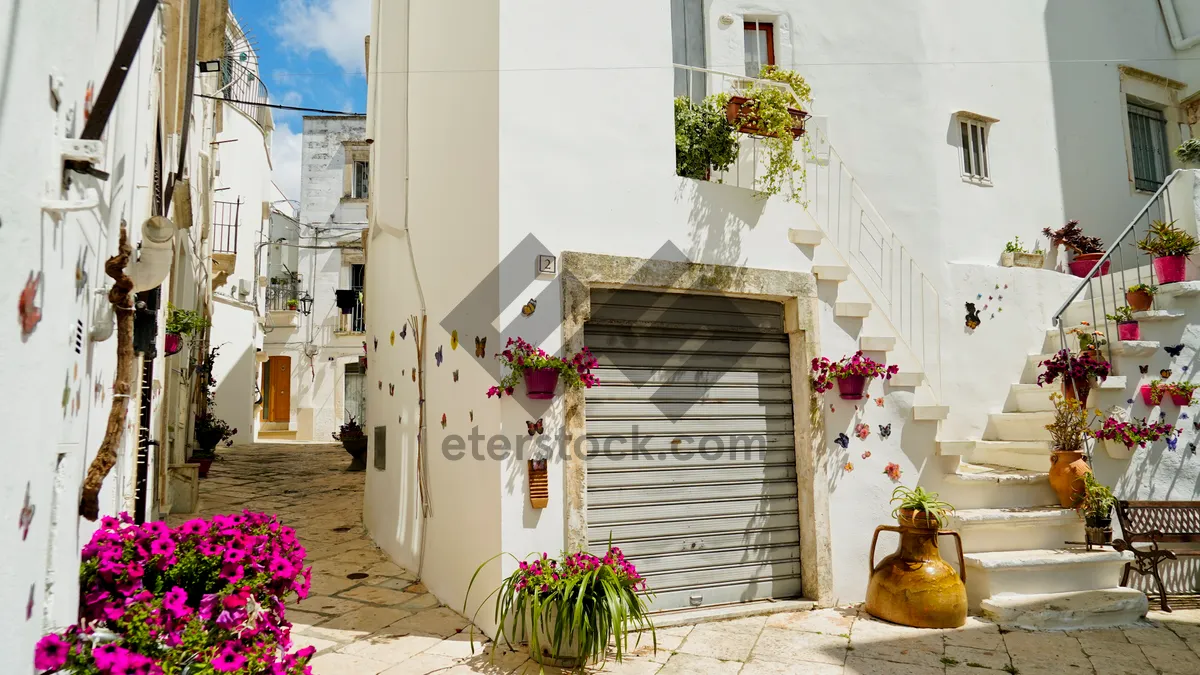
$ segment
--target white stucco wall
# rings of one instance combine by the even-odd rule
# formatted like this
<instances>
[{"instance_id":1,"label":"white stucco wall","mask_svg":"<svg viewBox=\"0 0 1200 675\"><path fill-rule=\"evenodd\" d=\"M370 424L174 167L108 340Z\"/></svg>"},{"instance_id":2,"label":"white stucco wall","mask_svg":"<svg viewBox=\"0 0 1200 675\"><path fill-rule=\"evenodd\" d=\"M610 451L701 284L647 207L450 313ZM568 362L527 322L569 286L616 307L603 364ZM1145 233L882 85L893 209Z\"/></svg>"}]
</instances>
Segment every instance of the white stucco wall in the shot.
<instances>
[{"instance_id":1,"label":"white stucco wall","mask_svg":"<svg viewBox=\"0 0 1200 675\"><path fill-rule=\"evenodd\" d=\"M485 400L486 369L459 354L474 336L446 320L479 283L484 289L469 318L499 331L499 338L536 335L547 350L561 346L559 280L533 280L529 236L557 255L569 251L650 258L670 242L690 261L796 271L838 262L828 241L815 249L788 244L787 230L807 222L802 207L775 198L765 202L740 188L674 176L670 5L620 2L592 5L520 0L490 7L499 14L474 16L462 30L484 34L451 54L421 27L438 20L431 3L413 2L411 45L404 43L406 3L375 3L369 132L373 137L373 181L394 187L374 198L367 298L387 294L388 303L369 303L370 331L381 339L368 376L370 411L388 424L388 470L368 472L366 521L375 539L404 565L415 563L422 543L412 472L392 473L397 451L413 466L415 394L387 391L414 362L383 350L388 332L421 309L411 265L415 264L429 317L429 352L445 347L443 367L427 364L432 379L426 393L431 492L435 504L425 537L425 578L432 591L457 604L474 565L498 552L554 551L564 543L561 463L551 463L551 508L529 510L522 468L512 461L445 461L436 449L447 434L469 432L461 414L472 413L484 434L522 435L528 415L516 402ZM742 68L741 17L777 18L776 59L807 76L826 130L860 188L933 286L941 352L940 402L952 406L939 438L977 438L1019 379L1027 354L1040 352L1051 313L1075 286L1075 279L1054 272L992 268L1006 240L1034 241L1042 229L1078 217L1090 231L1111 238L1148 198L1132 189L1126 159L1121 79L1111 55L1150 72L1184 79L1190 67L1176 66L1156 4L1056 2L984 3L818 3L813 0L744 3L715 1L705 4L710 67L740 74ZM825 401L835 601L862 600L871 530L889 519L892 481L881 473L889 461L901 465L904 485L923 484L965 508L990 505L979 492L945 482L946 461L936 456L937 422L912 422L911 405L933 402L930 389L906 390L875 385L872 396L884 395L885 406L843 406L832 396ZM833 302L871 299L853 282L820 282L820 352L833 358L855 351L858 337L894 334L879 310L864 321L833 317ZM953 113L961 109L995 117L989 142L993 184L986 188L962 181ZM988 304L989 289L1004 307L973 333L964 330L964 301ZM871 423L872 437L843 451L831 441L859 421ZM562 426L561 401L544 413L548 434ZM900 347L888 359L909 371L920 361ZM539 299L536 315L524 320L518 309L530 297ZM484 539L462 531L482 521L494 527ZM458 327L463 345L451 352L446 333ZM487 573L490 583L513 566L507 561ZM460 369L460 382L447 385L446 369ZM879 424L892 424L891 439L878 438ZM493 105L497 127L463 122L491 118ZM718 25L723 13L735 15L732 27Z\"/></svg>"}]
</instances>

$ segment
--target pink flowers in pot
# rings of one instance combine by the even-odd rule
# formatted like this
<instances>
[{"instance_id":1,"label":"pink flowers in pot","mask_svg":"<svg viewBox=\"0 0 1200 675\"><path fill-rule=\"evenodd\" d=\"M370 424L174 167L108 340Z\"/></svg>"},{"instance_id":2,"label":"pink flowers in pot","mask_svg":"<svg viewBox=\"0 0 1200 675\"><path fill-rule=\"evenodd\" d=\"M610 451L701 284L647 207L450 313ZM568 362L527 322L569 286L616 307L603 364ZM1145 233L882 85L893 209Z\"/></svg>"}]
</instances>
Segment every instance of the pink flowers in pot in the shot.
<instances>
[{"instance_id":1,"label":"pink flowers in pot","mask_svg":"<svg viewBox=\"0 0 1200 675\"><path fill-rule=\"evenodd\" d=\"M1110 417L1105 419L1101 428L1087 432L1096 439L1119 442L1129 448L1136 446L1143 447L1148 443L1154 442L1165 436L1172 434L1175 430L1173 425L1162 422L1150 423L1145 419L1126 422Z\"/></svg>"},{"instance_id":2,"label":"pink flowers in pot","mask_svg":"<svg viewBox=\"0 0 1200 675\"><path fill-rule=\"evenodd\" d=\"M508 339L505 350L495 356L509 369L499 384L488 389L487 396L501 397L505 394L512 395L518 381L526 371L549 370L555 372L568 388L586 387L590 388L599 384L599 379L590 372L599 364L587 347L583 347L580 352L566 359L550 354L518 337Z\"/></svg>"},{"instance_id":3,"label":"pink flowers in pot","mask_svg":"<svg viewBox=\"0 0 1200 675\"><path fill-rule=\"evenodd\" d=\"M1038 376L1037 382L1039 386L1052 383L1061 376L1074 382L1085 381L1092 377L1103 380L1111 373L1111 365L1092 350L1085 350L1079 354L1074 354L1068 349L1062 349L1051 358L1038 364L1046 369Z\"/></svg>"},{"instance_id":4,"label":"pink flowers in pot","mask_svg":"<svg viewBox=\"0 0 1200 675\"><path fill-rule=\"evenodd\" d=\"M826 357L814 358L811 364L813 385L816 392L823 393L832 389L836 381L849 378L860 377L866 380L877 378L889 379L899 372L899 366L895 365L887 366L868 357L860 349L853 356L844 357L840 361L832 362Z\"/></svg>"},{"instance_id":5,"label":"pink flowers in pot","mask_svg":"<svg viewBox=\"0 0 1200 675\"><path fill-rule=\"evenodd\" d=\"M34 663L39 670L110 675L178 673L186 663L196 672L308 675L311 647L288 655L291 624L285 618L284 600L293 593L303 599L308 593L312 568L303 568L305 552L291 528L282 525L274 515L246 511L239 514L213 516L212 520L194 519L174 529L158 521L137 526L127 514L104 518L98 531L82 551L80 624L44 637L38 644ZM115 633L116 640L96 639L105 632Z\"/></svg>"}]
</instances>

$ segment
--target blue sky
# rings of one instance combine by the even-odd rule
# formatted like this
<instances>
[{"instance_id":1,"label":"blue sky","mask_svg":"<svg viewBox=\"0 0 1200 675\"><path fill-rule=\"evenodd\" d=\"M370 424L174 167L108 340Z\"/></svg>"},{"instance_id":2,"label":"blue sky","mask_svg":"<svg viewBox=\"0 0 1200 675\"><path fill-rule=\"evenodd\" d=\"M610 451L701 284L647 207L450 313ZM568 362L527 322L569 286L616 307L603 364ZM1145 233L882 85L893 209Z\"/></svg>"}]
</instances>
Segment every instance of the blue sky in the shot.
<instances>
[{"instance_id":1,"label":"blue sky","mask_svg":"<svg viewBox=\"0 0 1200 675\"><path fill-rule=\"evenodd\" d=\"M266 84L273 103L350 112L365 112L366 84L364 76L364 39L370 28L370 0L230 0L230 6L244 28L257 42L260 75ZM303 112L272 110L276 127L272 144L272 157L275 181L290 199L299 200L301 129Z\"/></svg>"}]
</instances>

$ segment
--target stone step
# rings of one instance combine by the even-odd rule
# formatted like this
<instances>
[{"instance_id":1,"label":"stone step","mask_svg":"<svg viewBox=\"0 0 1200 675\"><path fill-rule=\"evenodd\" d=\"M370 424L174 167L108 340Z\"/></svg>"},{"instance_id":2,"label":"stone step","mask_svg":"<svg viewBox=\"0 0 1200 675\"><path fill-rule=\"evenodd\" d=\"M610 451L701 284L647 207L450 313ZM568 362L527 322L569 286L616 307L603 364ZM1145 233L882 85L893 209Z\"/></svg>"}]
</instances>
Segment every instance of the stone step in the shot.
<instances>
[{"instance_id":1,"label":"stone step","mask_svg":"<svg viewBox=\"0 0 1200 675\"><path fill-rule=\"evenodd\" d=\"M1053 421L1054 413L1050 412L1038 412L1034 413L991 413L983 435L984 440L1015 441L1031 441L1050 440L1050 433L1044 427Z\"/></svg>"},{"instance_id":2,"label":"stone step","mask_svg":"<svg viewBox=\"0 0 1200 675\"><path fill-rule=\"evenodd\" d=\"M1048 441L991 441L981 440L975 442L973 448L964 456L969 463L1006 467L1037 472L1048 471L1050 467L1051 448Z\"/></svg>"},{"instance_id":3,"label":"stone step","mask_svg":"<svg viewBox=\"0 0 1200 675\"><path fill-rule=\"evenodd\" d=\"M859 336L859 349L863 351L879 351L886 352L894 349L896 341L896 337Z\"/></svg>"},{"instance_id":4,"label":"stone step","mask_svg":"<svg viewBox=\"0 0 1200 675\"><path fill-rule=\"evenodd\" d=\"M891 387L906 388L912 388L919 387L924 381L925 377L923 372L919 371L901 371L893 376L888 382Z\"/></svg>"},{"instance_id":5,"label":"stone step","mask_svg":"<svg viewBox=\"0 0 1200 675\"><path fill-rule=\"evenodd\" d=\"M1133 588L1112 587L1108 588L1060 593L1016 594L1003 593L981 601L980 610L984 616L1000 625L1036 631L1092 629L1115 627L1133 624L1145 617L1148 609L1148 601L1145 594Z\"/></svg>"},{"instance_id":6,"label":"stone step","mask_svg":"<svg viewBox=\"0 0 1200 675\"><path fill-rule=\"evenodd\" d=\"M1038 484L1048 484L1049 471L1043 472L1016 469L1009 467L968 463L964 462L959 464L956 472L945 477L951 482L974 484L1025 485Z\"/></svg>"},{"instance_id":7,"label":"stone step","mask_svg":"<svg viewBox=\"0 0 1200 675\"><path fill-rule=\"evenodd\" d=\"M1161 343L1157 341L1141 341L1117 341L1113 342L1107 347L1101 347L1101 353L1107 355L1109 347L1113 357L1140 358L1152 356L1159 350Z\"/></svg>"},{"instance_id":8,"label":"stone step","mask_svg":"<svg viewBox=\"0 0 1200 675\"><path fill-rule=\"evenodd\" d=\"M1051 548L1062 546L1065 541L1081 541L1084 535L1082 522L1074 510L1056 506L1047 506L964 509L948 515L948 527L961 533L965 553L1022 550L1032 547ZM944 549L942 555L954 555L953 551Z\"/></svg>"},{"instance_id":9,"label":"stone step","mask_svg":"<svg viewBox=\"0 0 1200 675\"><path fill-rule=\"evenodd\" d=\"M1180 319L1186 316L1186 312L1179 310L1147 310L1149 311L1134 312L1132 317L1139 322L1151 322L1175 320Z\"/></svg>"},{"instance_id":10,"label":"stone step","mask_svg":"<svg viewBox=\"0 0 1200 675\"><path fill-rule=\"evenodd\" d=\"M1160 285L1155 296L1156 299L1172 299L1180 297L1189 297L1200 295L1200 281L1186 281L1176 283Z\"/></svg>"},{"instance_id":11,"label":"stone step","mask_svg":"<svg viewBox=\"0 0 1200 675\"><path fill-rule=\"evenodd\" d=\"M915 405L911 408L914 421L940 421L947 418L950 410L950 406L930 405Z\"/></svg>"},{"instance_id":12,"label":"stone step","mask_svg":"<svg viewBox=\"0 0 1200 675\"><path fill-rule=\"evenodd\" d=\"M1008 467L975 464L959 461L955 472L943 475L943 485L939 490L941 497L961 510L1034 507L1056 502L1057 498L1048 481L1048 471L1030 471Z\"/></svg>"},{"instance_id":13,"label":"stone step","mask_svg":"<svg viewBox=\"0 0 1200 675\"><path fill-rule=\"evenodd\" d=\"M791 228L788 231L789 242L799 245L815 246L820 244L824 237L824 233L820 230Z\"/></svg>"},{"instance_id":14,"label":"stone step","mask_svg":"<svg viewBox=\"0 0 1200 675\"><path fill-rule=\"evenodd\" d=\"M871 303L867 302L835 302L835 316L843 318L865 318L870 314L871 308Z\"/></svg>"},{"instance_id":15,"label":"stone step","mask_svg":"<svg viewBox=\"0 0 1200 675\"><path fill-rule=\"evenodd\" d=\"M296 440L297 431L268 431L260 430L257 436L259 441L280 440Z\"/></svg>"},{"instance_id":16,"label":"stone step","mask_svg":"<svg viewBox=\"0 0 1200 675\"><path fill-rule=\"evenodd\" d=\"M1012 384L1002 412L1041 412L1050 411L1054 409L1049 395L1061 389L1054 385L1040 386L1035 383L1019 383Z\"/></svg>"},{"instance_id":17,"label":"stone step","mask_svg":"<svg viewBox=\"0 0 1200 675\"><path fill-rule=\"evenodd\" d=\"M1021 376L1020 383L1029 384L1036 384L1037 378L1043 369L1038 365L1044 361L1053 358L1057 352L1049 352L1040 354L1032 354L1027 356L1026 363Z\"/></svg>"},{"instance_id":18,"label":"stone step","mask_svg":"<svg viewBox=\"0 0 1200 675\"><path fill-rule=\"evenodd\" d=\"M1005 594L1035 594L1072 592L1111 588L1118 585L1124 564L1133 558L1132 553L1109 550L1071 550L1059 548L968 553L964 555L967 571L968 604L972 610L978 610L982 600Z\"/></svg>"},{"instance_id":19,"label":"stone step","mask_svg":"<svg viewBox=\"0 0 1200 675\"><path fill-rule=\"evenodd\" d=\"M849 266L839 265L812 265L812 272L820 281L829 281L840 282L845 281L849 278L850 270Z\"/></svg>"}]
</instances>

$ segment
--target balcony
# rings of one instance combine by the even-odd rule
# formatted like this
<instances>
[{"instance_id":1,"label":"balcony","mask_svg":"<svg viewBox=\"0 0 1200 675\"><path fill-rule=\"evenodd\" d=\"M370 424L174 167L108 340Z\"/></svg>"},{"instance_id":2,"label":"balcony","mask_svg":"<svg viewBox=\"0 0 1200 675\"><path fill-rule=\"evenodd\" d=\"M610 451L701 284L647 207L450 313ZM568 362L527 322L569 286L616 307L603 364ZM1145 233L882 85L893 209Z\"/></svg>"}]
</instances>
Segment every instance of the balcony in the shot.
<instances>
[{"instance_id":1,"label":"balcony","mask_svg":"<svg viewBox=\"0 0 1200 675\"><path fill-rule=\"evenodd\" d=\"M240 198L235 202L214 202L212 234L211 232L213 283L214 290L224 285L229 276L234 272L236 265L238 222L240 211Z\"/></svg>"},{"instance_id":2,"label":"balcony","mask_svg":"<svg viewBox=\"0 0 1200 675\"><path fill-rule=\"evenodd\" d=\"M222 58L220 86L221 84L220 96L226 100L227 104L240 111L252 120L264 131L269 131L273 126L270 109L261 105L269 102L269 94L266 86L253 71L229 56Z\"/></svg>"},{"instance_id":3,"label":"balcony","mask_svg":"<svg viewBox=\"0 0 1200 675\"><path fill-rule=\"evenodd\" d=\"M365 333L365 313L361 286L348 289L338 289L336 293L338 314L337 319L337 326L333 333L337 336L358 335Z\"/></svg>"},{"instance_id":4,"label":"balcony","mask_svg":"<svg viewBox=\"0 0 1200 675\"><path fill-rule=\"evenodd\" d=\"M272 279L266 290L266 327L270 328L283 327L299 327L299 278L294 277L278 277Z\"/></svg>"}]
</instances>

